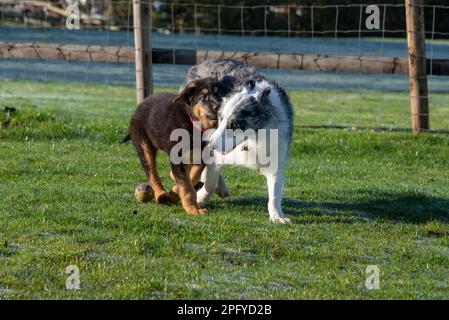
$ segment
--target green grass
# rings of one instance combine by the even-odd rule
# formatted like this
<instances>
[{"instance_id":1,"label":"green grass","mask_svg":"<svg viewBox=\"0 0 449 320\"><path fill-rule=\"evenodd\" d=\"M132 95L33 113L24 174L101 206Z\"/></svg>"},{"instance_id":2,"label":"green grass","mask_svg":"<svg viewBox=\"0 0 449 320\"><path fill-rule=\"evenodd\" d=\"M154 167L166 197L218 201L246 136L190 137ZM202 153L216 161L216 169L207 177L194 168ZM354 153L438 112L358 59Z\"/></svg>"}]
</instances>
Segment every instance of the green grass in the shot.
<instances>
[{"instance_id":1,"label":"green grass","mask_svg":"<svg viewBox=\"0 0 449 320\"><path fill-rule=\"evenodd\" d=\"M178 207L164 207L153 204L139 205L134 202L134 187L145 180L132 145L121 145L117 142L126 131L135 100L133 88L25 82L1 82L0 104L18 108L18 113L11 116L9 127L0 130L0 299L48 298L79 299L93 298L144 299L213 298L360 299L449 298L449 138L447 134L413 134L401 131L357 130L366 127L391 128L408 128L409 120L407 96L391 93L349 92L292 92L298 123L305 126L295 130L286 183L284 210L294 223L291 227L271 224L266 213L266 187L263 177L254 172L237 168L225 170L233 197L223 200L214 198L209 207L210 214L205 217L189 217ZM433 128L448 129L449 95L433 95ZM81 269L81 291L65 290L64 268L76 264ZM368 291L365 287L365 270L368 265L378 265L381 273L381 290ZM170 186L167 157L161 157L160 167L166 186ZM356 130L332 129L340 123ZM330 128L310 129L323 124Z\"/></svg>"}]
</instances>

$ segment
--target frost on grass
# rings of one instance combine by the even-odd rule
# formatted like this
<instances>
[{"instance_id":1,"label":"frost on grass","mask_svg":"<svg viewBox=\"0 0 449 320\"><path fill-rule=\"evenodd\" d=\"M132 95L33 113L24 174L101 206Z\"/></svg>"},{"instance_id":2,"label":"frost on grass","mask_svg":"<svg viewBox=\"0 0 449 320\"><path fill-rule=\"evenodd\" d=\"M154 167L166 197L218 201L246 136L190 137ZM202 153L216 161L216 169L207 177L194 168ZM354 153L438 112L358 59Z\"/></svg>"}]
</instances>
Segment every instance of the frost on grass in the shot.
<instances>
[{"instance_id":1,"label":"frost on grass","mask_svg":"<svg viewBox=\"0 0 449 320\"><path fill-rule=\"evenodd\" d=\"M203 280L207 285L202 289L211 293L214 292L220 292L223 287L228 288L233 288L228 291L226 298L249 299L257 297L274 298L273 293L284 293L293 292L297 289L281 280L273 281L265 281L256 273L249 271L233 271L223 274L214 274L210 273L203 276ZM266 295L268 291L270 294Z\"/></svg>"},{"instance_id":2,"label":"frost on grass","mask_svg":"<svg viewBox=\"0 0 449 320\"><path fill-rule=\"evenodd\" d=\"M6 242L0 246L0 257L9 257L13 256L17 254L25 248L25 245L21 244L13 243L10 243Z\"/></svg>"},{"instance_id":3,"label":"frost on grass","mask_svg":"<svg viewBox=\"0 0 449 320\"><path fill-rule=\"evenodd\" d=\"M184 246L186 250L194 253L197 255L208 255L217 259L227 265L247 265L251 264L256 263L257 259L257 252L252 250L240 249L236 249L224 246L219 244L209 245L192 244L188 244Z\"/></svg>"},{"instance_id":4,"label":"frost on grass","mask_svg":"<svg viewBox=\"0 0 449 320\"><path fill-rule=\"evenodd\" d=\"M0 299L5 299L12 295L13 294L13 290L12 289L4 288L0 286Z\"/></svg>"}]
</instances>

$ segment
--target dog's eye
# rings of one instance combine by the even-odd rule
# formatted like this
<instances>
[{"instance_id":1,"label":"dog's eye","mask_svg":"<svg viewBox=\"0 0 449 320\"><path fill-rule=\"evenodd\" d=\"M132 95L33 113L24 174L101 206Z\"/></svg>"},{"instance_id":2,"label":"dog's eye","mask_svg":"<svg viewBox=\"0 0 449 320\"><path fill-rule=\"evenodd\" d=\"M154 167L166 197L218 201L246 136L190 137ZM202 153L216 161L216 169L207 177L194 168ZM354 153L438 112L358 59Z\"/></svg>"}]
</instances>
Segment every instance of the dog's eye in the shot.
<instances>
[{"instance_id":1,"label":"dog's eye","mask_svg":"<svg viewBox=\"0 0 449 320\"><path fill-rule=\"evenodd\" d=\"M240 129L243 130L244 128L242 124L237 122L231 124L231 129L234 130Z\"/></svg>"},{"instance_id":2,"label":"dog's eye","mask_svg":"<svg viewBox=\"0 0 449 320\"><path fill-rule=\"evenodd\" d=\"M200 98L200 99L202 102L206 102L208 100L208 96L206 95L202 95Z\"/></svg>"},{"instance_id":3,"label":"dog's eye","mask_svg":"<svg viewBox=\"0 0 449 320\"><path fill-rule=\"evenodd\" d=\"M255 81L253 80L248 80L246 83L246 85L251 91L254 90L254 89L256 85Z\"/></svg>"},{"instance_id":4,"label":"dog's eye","mask_svg":"<svg viewBox=\"0 0 449 320\"><path fill-rule=\"evenodd\" d=\"M241 114L243 115L241 116L247 117L251 116L251 112L247 110L243 110Z\"/></svg>"}]
</instances>

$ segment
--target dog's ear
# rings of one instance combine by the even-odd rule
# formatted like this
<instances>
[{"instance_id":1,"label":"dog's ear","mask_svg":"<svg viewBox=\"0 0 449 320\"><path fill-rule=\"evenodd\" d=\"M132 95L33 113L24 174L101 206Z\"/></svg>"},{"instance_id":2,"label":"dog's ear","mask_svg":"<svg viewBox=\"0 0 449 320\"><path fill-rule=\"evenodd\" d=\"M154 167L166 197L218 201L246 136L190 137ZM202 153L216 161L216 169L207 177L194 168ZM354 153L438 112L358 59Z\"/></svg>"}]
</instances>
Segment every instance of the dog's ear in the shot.
<instances>
[{"instance_id":1,"label":"dog's ear","mask_svg":"<svg viewBox=\"0 0 449 320\"><path fill-rule=\"evenodd\" d=\"M184 102L188 104L192 103L191 102L191 98L196 88L197 84L195 81L193 81L188 84L185 87L174 99L173 102Z\"/></svg>"},{"instance_id":2,"label":"dog's ear","mask_svg":"<svg viewBox=\"0 0 449 320\"><path fill-rule=\"evenodd\" d=\"M271 92L271 88L270 87L266 87L263 91L259 93L257 98L259 101L263 101Z\"/></svg>"},{"instance_id":3,"label":"dog's ear","mask_svg":"<svg viewBox=\"0 0 449 320\"><path fill-rule=\"evenodd\" d=\"M235 88L235 84L237 81L237 79L235 77L231 76L226 76L220 81L222 88L222 95L225 96L232 92Z\"/></svg>"}]
</instances>

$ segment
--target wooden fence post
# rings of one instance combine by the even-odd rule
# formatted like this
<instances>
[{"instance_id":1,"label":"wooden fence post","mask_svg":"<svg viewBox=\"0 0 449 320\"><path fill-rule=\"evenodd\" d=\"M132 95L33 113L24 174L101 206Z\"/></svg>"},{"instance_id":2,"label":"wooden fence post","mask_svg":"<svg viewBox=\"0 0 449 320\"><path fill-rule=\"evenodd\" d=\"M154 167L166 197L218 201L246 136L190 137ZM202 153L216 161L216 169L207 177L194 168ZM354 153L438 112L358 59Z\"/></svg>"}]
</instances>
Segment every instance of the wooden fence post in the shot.
<instances>
[{"instance_id":1,"label":"wooden fence post","mask_svg":"<svg viewBox=\"0 0 449 320\"><path fill-rule=\"evenodd\" d=\"M428 95L427 72L424 16L423 0L405 0L407 29L408 51L410 90L412 125L413 132L427 131L430 129L429 120L429 102Z\"/></svg>"},{"instance_id":2,"label":"wooden fence post","mask_svg":"<svg viewBox=\"0 0 449 320\"><path fill-rule=\"evenodd\" d=\"M137 101L138 104L142 102L145 98L153 92L152 58L151 41L151 5L148 1L134 0L133 5L134 34L135 42L135 59L136 79Z\"/></svg>"}]
</instances>

